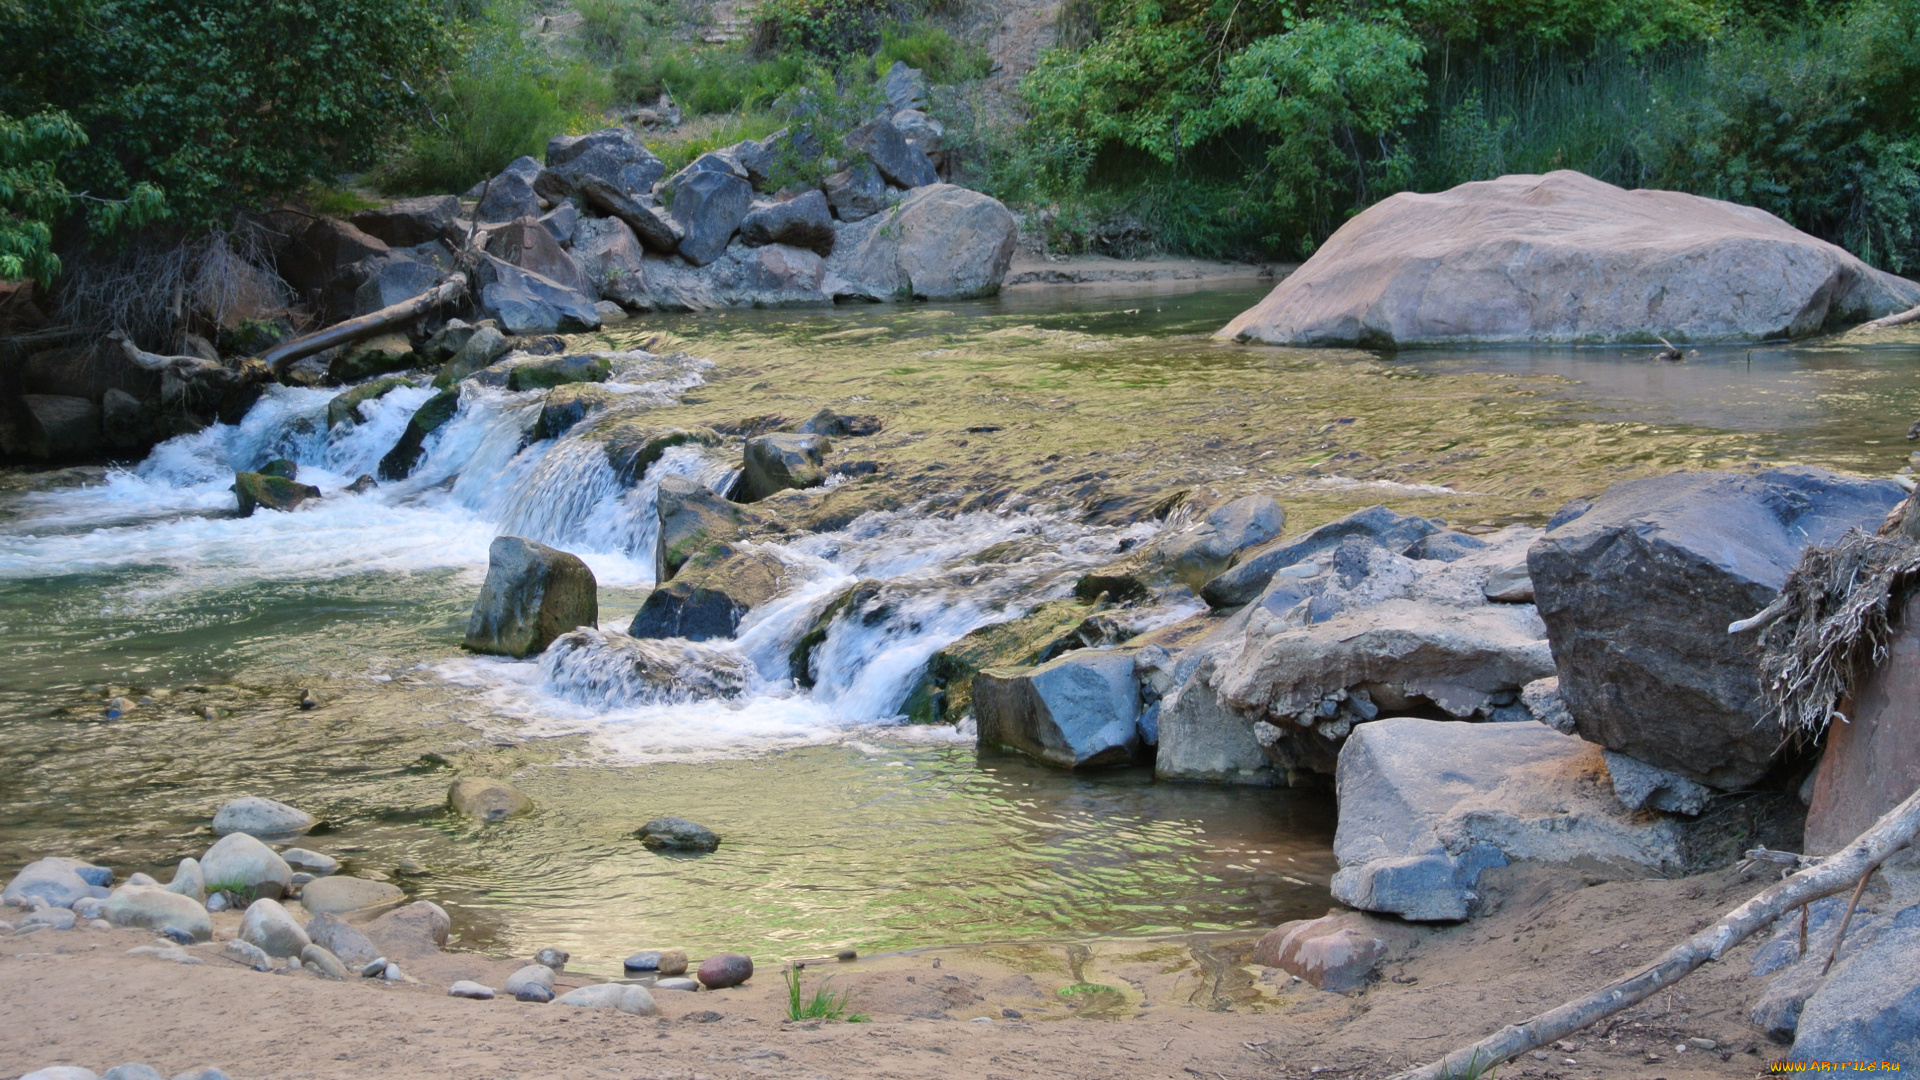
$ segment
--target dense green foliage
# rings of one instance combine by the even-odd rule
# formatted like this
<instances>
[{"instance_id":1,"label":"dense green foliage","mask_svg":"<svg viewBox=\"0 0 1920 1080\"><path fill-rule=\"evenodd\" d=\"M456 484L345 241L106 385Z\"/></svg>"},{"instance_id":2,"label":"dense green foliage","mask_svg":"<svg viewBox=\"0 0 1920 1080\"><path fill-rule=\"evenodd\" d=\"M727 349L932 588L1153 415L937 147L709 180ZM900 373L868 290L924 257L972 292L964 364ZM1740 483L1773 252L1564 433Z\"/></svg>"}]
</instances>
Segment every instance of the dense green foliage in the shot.
<instances>
[{"instance_id":1,"label":"dense green foliage","mask_svg":"<svg viewBox=\"0 0 1920 1080\"><path fill-rule=\"evenodd\" d=\"M140 225L160 218L166 210L160 190L147 183L136 184L124 200L72 193L61 179L59 166L68 156L87 145L87 133L66 114L54 110L15 120L0 113L0 280L29 279L46 288L60 271L60 260L53 250L53 227L70 214L76 201L85 203L88 226L97 235L109 235L125 225Z\"/></svg>"},{"instance_id":2,"label":"dense green foliage","mask_svg":"<svg viewBox=\"0 0 1920 1080\"><path fill-rule=\"evenodd\" d=\"M965 131L959 136L1002 197L1050 207L1055 234L1062 243L1098 246L1144 234L1159 246L1211 255L1304 255L1352 213L1397 190L1433 190L1508 173L1574 168L1622 185L1676 188L1757 205L1896 270L1920 264L1920 75L1920 0L1860 0L1836 5L1773 0L1071 0L1063 20L1065 46L1048 54L1022 87L1033 117L1024 133Z\"/></svg>"},{"instance_id":3,"label":"dense green foliage","mask_svg":"<svg viewBox=\"0 0 1920 1080\"><path fill-rule=\"evenodd\" d=\"M144 181L163 189L177 220L188 226L218 222L233 209L372 162L397 118L418 105L414 89L433 77L447 51L446 12L436 0L0 0L0 112L18 117L58 110L71 118L88 139L66 150L59 169L69 185L95 193L126 193Z\"/></svg>"}]
</instances>

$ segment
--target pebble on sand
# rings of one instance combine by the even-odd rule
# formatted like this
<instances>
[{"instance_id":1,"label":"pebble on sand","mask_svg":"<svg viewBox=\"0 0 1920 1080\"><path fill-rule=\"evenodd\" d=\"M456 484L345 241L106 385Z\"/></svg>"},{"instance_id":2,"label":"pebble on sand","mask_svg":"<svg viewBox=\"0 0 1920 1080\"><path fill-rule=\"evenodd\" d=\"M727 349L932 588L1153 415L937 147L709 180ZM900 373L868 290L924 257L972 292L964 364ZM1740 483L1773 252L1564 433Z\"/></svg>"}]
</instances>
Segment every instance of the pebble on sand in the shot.
<instances>
[{"instance_id":1,"label":"pebble on sand","mask_svg":"<svg viewBox=\"0 0 1920 1080\"><path fill-rule=\"evenodd\" d=\"M479 1000L492 1000L495 996L495 989L470 980L459 980L452 984L448 992L449 996Z\"/></svg>"},{"instance_id":2,"label":"pebble on sand","mask_svg":"<svg viewBox=\"0 0 1920 1080\"><path fill-rule=\"evenodd\" d=\"M738 986L748 981L754 973L753 961L743 953L722 953L707 959L700 966L697 973L698 980L709 989L723 989Z\"/></svg>"}]
</instances>

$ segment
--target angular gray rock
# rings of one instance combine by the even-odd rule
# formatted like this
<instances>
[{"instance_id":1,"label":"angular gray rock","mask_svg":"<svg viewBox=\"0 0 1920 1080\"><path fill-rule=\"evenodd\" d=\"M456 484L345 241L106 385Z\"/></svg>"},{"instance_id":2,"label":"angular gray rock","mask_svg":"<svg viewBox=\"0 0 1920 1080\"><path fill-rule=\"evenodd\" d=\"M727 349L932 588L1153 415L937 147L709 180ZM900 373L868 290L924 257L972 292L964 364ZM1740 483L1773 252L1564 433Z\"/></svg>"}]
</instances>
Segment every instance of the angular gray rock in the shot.
<instances>
[{"instance_id":1,"label":"angular gray rock","mask_svg":"<svg viewBox=\"0 0 1920 1080\"><path fill-rule=\"evenodd\" d=\"M652 997L645 988L635 985L609 983L592 985L576 988L554 999L556 1004L590 1008L609 1008L633 1015L644 1016L657 1015L659 1010Z\"/></svg>"},{"instance_id":2,"label":"angular gray rock","mask_svg":"<svg viewBox=\"0 0 1920 1080\"><path fill-rule=\"evenodd\" d=\"M845 136L844 141L849 149L865 154L888 182L901 188L912 189L940 183L939 176L928 156L918 148L908 144L900 131L887 119L876 119L856 128Z\"/></svg>"},{"instance_id":3,"label":"angular gray rock","mask_svg":"<svg viewBox=\"0 0 1920 1080\"><path fill-rule=\"evenodd\" d=\"M640 307L648 304L644 265L644 253L631 227L617 217L583 219L576 228L572 251L575 260L596 294L627 307Z\"/></svg>"},{"instance_id":4,"label":"angular gray rock","mask_svg":"<svg viewBox=\"0 0 1920 1080\"><path fill-rule=\"evenodd\" d=\"M887 187L878 169L870 162L862 162L828 176L823 183L824 193L835 216L845 222L856 222L870 217L887 208Z\"/></svg>"},{"instance_id":5,"label":"angular gray rock","mask_svg":"<svg viewBox=\"0 0 1920 1080\"><path fill-rule=\"evenodd\" d=\"M545 168L535 158L523 156L512 162L489 182L476 207L475 219L483 223L506 222L525 216L538 216L542 211L535 186Z\"/></svg>"},{"instance_id":6,"label":"angular gray rock","mask_svg":"<svg viewBox=\"0 0 1920 1080\"><path fill-rule=\"evenodd\" d=\"M744 515L739 507L699 482L683 476L669 474L660 478L656 494L655 509L658 525L655 568L656 587L670 581L686 561L712 544L730 542L740 534Z\"/></svg>"},{"instance_id":7,"label":"angular gray rock","mask_svg":"<svg viewBox=\"0 0 1920 1080\"><path fill-rule=\"evenodd\" d=\"M1341 868L1331 881L1334 898L1350 906L1419 921L1451 921L1468 917L1477 899L1476 884L1482 870L1514 861L1607 863L1628 871L1682 869L1678 832L1668 821L1641 822L1619 808L1607 786L1598 747L1533 724L1471 724L1401 717L1360 725L1342 748L1336 780L1340 815L1333 848Z\"/></svg>"},{"instance_id":8,"label":"angular gray rock","mask_svg":"<svg viewBox=\"0 0 1920 1080\"><path fill-rule=\"evenodd\" d=\"M1772 600L1808 544L1830 544L1851 527L1873 531L1906 492L1890 481L1863 480L1804 466L1753 473L1711 472L1680 473L1614 484L1584 514L1550 531L1529 550L1528 564L1540 617L1545 621L1565 701L1583 738L1712 787L1731 790L1752 785L1765 774L1779 745L1778 732L1765 715L1751 637L1728 634L1728 624L1755 615Z\"/></svg>"},{"instance_id":9,"label":"angular gray rock","mask_svg":"<svg viewBox=\"0 0 1920 1080\"><path fill-rule=\"evenodd\" d=\"M1276 571L1300 564L1335 548L1345 538L1358 536L1373 540L1392 552L1402 552L1419 540L1442 530L1445 524L1434 519L1399 514L1383 506L1373 506L1291 538L1242 554L1231 568L1205 583L1201 596L1216 609L1248 604L1266 590Z\"/></svg>"},{"instance_id":10,"label":"angular gray rock","mask_svg":"<svg viewBox=\"0 0 1920 1080\"><path fill-rule=\"evenodd\" d=\"M211 825L217 835L225 836L237 833L246 833L257 838L282 840L307 833L317 821L313 816L284 803L258 796L245 796L225 802L216 812Z\"/></svg>"},{"instance_id":11,"label":"angular gray rock","mask_svg":"<svg viewBox=\"0 0 1920 1080\"><path fill-rule=\"evenodd\" d=\"M437 286L447 276L442 268L395 254L380 260L354 292L351 310L345 314L358 317L406 301Z\"/></svg>"},{"instance_id":12,"label":"angular gray rock","mask_svg":"<svg viewBox=\"0 0 1920 1080\"><path fill-rule=\"evenodd\" d=\"M269 955L276 957L297 957L311 942L304 930L285 908L275 900L262 898L249 905L243 914L239 928L238 939L253 945Z\"/></svg>"},{"instance_id":13,"label":"angular gray rock","mask_svg":"<svg viewBox=\"0 0 1920 1080\"><path fill-rule=\"evenodd\" d=\"M501 536L490 544L488 574L469 620L463 647L476 652L523 657L543 651L554 639L581 626L597 627L597 584L591 570L578 557L520 537Z\"/></svg>"},{"instance_id":14,"label":"angular gray rock","mask_svg":"<svg viewBox=\"0 0 1920 1080\"><path fill-rule=\"evenodd\" d=\"M743 502L754 502L783 490L817 486L825 480L824 457L832 448L831 441L825 436L776 433L749 438L745 446L742 475L734 497Z\"/></svg>"},{"instance_id":15,"label":"angular gray rock","mask_svg":"<svg viewBox=\"0 0 1920 1080\"><path fill-rule=\"evenodd\" d=\"M1045 764L1061 768L1086 768L1130 763L1139 749L1139 690L1134 675L1134 657L1129 650L1078 650L1036 667L985 669L974 677L973 694L980 743L1017 750Z\"/></svg>"},{"instance_id":16,"label":"angular gray rock","mask_svg":"<svg viewBox=\"0 0 1920 1080\"><path fill-rule=\"evenodd\" d=\"M243 899L256 896L276 899L284 894L292 879L292 869L274 852L258 839L247 833L233 833L217 841L199 859L208 892L228 891Z\"/></svg>"},{"instance_id":17,"label":"angular gray rock","mask_svg":"<svg viewBox=\"0 0 1920 1080\"><path fill-rule=\"evenodd\" d=\"M210 940L212 932L211 922L204 907L189 898L157 887L128 885L117 889L108 899L101 916L112 925L124 927L139 927L158 931L170 927L183 931L197 941Z\"/></svg>"},{"instance_id":18,"label":"angular gray rock","mask_svg":"<svg viewBox=\"0 0 1920 1080\"><path fill-rule=\"evenodd\" d=\"M892 110L924 109L928 103L929 84L924 72L896 59L882 78L882 89Z\"/></svg>"},{"instance_id":19,"label":"angular gray rock","mask_svg":"<svg viewBox=\"0 0 1920 1080\"><path fill-rule=\"evenodd\" d=\"M1899 912L1873 938L1835 966L1823 985L1808 998L1799 1016L1789 1060L1807 1062L1912 1062L1920 1059L1920 904Z\"/></svg>"},{"instance_id":20,"label":"angular gray rock","mask_svg":"<svg viewBox=\"0 0 1920 1080\"><path fill-rule=\"evenodd\" d=\"M547 279L569 290L586 295L593 294L593 287L569 253L563 249L548 229L533 217L523 217L489 232L484 244L484 251L502 261Z\"/></svg>"},{"instance_id":21,"label":"angular gray rock","mask_svg":"<svg viewBox=\"0 0 1920 1080\"><path fill-rule=\"evenodd\" d=\"M476 266L475 279L478 289L478 309L483 317L494 319L507 335L530 335L582 332L599 328L601 319L594 307L594 298L536 273L521 268L490 255L484 255Z\"/></svg>"},{"instance_id":22,"label":"angular gray rock","mask_svg":"<svg viewBox=\"0 0 1920 1080\"><path fill-rule=\"evenodd\" d=\"M823 256L831 254L836 235L827 197L818 190L811 190L786 201L763 204L752 209L740 223L740 240L751 247L777 243L811 250Z\"/></svg>"},{"instance_id":23,"label":"angular gray rock","mask_svg":"<svg viewBox=\"0 0 1920 1080\"><path fill-rule=\"evenodd\" d=\"M443 908L429 901L417 901L379 916L365 927L366 935L381 948L384 956L402 958L436 953L446 945L451 927L451 919Z\"/></svg>"},{"instance_id":24,"label":"angular gray rock","mask_svg":"<svg viewBox=\"0 0 1920 1080\"><path fill-rule=\"evenodd\" d=\"M1920 305L1920 285L1877 271L1837 246L1815 238L1758 209L1676 192L1621 189L1575 172L1558 171L1469 183L1438 194L1402 193L1386 198L1346 223L1260 303L1227 324L1219 336L1284 345L1351 345L1378 347L1475 342L1707 342L1799 337Z\"/></svg>"},{"instance_id":25,"label":"angular gray rock","mask_svg":"<svg viewBox=\"0 0 1920 1080\"><path fill-rule=\"evenodd\" d=\"M647 848L659 850L715 851L722 838L711 829L685 819L670 816L652 819L637 830L636 835Z\"/></svg>"},{"instance_id":26,"label":"angular gray rock","mask_svg":"<svg viewBox=\"0 0 1920 1080\"><path fill-rule=\"evenodd\" d=\"M583 219L578 207L572 199L567 199L538 219L540 223L554 240L564 246L573 242L579 222Z\"/></svg>"},{"instance_id":27,"label":"angular gray rock","mask_svg":"<svg viewBox=\"0 0 1920 1080\"><path fill-rule=\"evenodd\" d=\"M1009 210L989 196L947 184L934 184L911 191L893 210L841 228L832 257L828 259L823 289L836 299L959 299L996 293L1010 263L1018 229Z\"/></svg>"},{"instance_id":28,"label":"angular gray rock","mask_svg":"<svg viewBox=\"0 0 1920 1080\"><path fill-rule=\"evenodd\" d=\"M677 250L685 235L685 229L668 214L659 209L651 200L643 201L626 195L610 184L589 180L580 186L580 196L592 209L620 220L631 228L637 238L649 250L663 254L670 254Z\"/></svg>"},{"instance_id":29,"label":"angular gray rock","mask_svg":"<svg viewBox=\"0 0 1920 1080\"><path fill-rule=\"evenodd\" d=\"M559 135L550 140L546 151L547 167L536 186L541 195L555 201L575 195L585 181L595 180L612 185L630 195L645 194L665 173L665 165L648 150L633 131L621 128L609 128L578 136Z\"/></svg>"},{"instance_id":30,"label":"angular gray rock","mask_svg":"<svg viewBox=\"0 0 1920 1080\"><path fill-rule=\"evenodd\" d=\"M943 149L945 131L944 126L919 109L904 109L894 114L891 119L892 124L901 134L909 146L918 149L928 156L937 165Z\"/></svg>"},{"instance_id":31,"label":"angular gray rock","mask_svg":"<svg viewBox=\"0 0 1920 1080\"><path fill-rule=\"evenodd\" d=\"M781 594L786 578L786 566L776 555L764 550L739 548L727 543L701 542L676 572L672 581L652 591L630 624L627 635L640 639L679 638L694 642L731 639L747 612ZM635 656L636 664L653 658Z\"/></svg>"},{"instance_id":32,"label":"angular gray rock","mask_svg":"<svg viewBox=\"0 0 1920 1080\"><path fill-rule=\"evenodd\" d=\"M1608 750L1603 755L1615 793L1627 809L1652 809L1692 816L1697 815L1705 809L1712 795L1711 789L1666 770L1639 761L1627 755Z\"/></svg>"},{"instance_id":33,"label":"angular gray rock","mask_svg":"<svg viewBox=\"0 0 1920 1080\"><path fill-rule=\"evenodd\" d=\"M1521 704L1538 721L1564 734L1576 734L1576 724L1559 692L1559 676L1550 676L1527 684L1522 690Z\"/></svg>"},{"instance_id":34,"label":"angular gray rock","mask_svg":"<svg viewBox=\"0 0 1920 1080\"><path fill-rule=\"evenodd\" d=\"M673 219L685 233L678 246L678 253L694 266L705 266L720 257L750 209L754 189L748 181L731 173L702 169L686 174L674 191L670 211Z\"/></svg>"},{"instance_id":35,"label":"angular gray rock","mask_svg":"<svg viewBox=\"0 0 1920 1080\"><path fill-rule=\"evenodd\" d=\"M690 266L675 260L647 259L644 266L645 294L634 306L661 311L699 311L723 307L771 307L830 304L832 297L826 290L826 261L811 251L778 243L757 247L735 244L706 266Z\"/></svg>"},{"instance_id":36,"label":"angular gray rock","mask_svg":"<svg viewBox=\"0 0 1920 1080\"><path fill-rule=\"evenodd\" d=\"M1198 586L1218 575L1234 556L1247 549L1266 542L1279 535L1285 524L1285 511L1270 496L1257 495L1243 497L1214 508L1191 527L1157 538L1148 549L1147 556L1152 564L1166 569L1176 580Z\"/></svg>"}]
</instances>

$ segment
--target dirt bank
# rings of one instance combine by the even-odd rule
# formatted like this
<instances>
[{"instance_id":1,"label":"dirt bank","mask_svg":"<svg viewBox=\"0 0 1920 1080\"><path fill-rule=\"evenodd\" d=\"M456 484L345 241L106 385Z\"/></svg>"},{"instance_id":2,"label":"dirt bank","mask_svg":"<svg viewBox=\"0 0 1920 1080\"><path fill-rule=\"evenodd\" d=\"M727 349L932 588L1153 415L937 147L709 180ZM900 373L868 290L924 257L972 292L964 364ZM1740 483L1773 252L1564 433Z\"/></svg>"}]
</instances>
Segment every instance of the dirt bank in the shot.
<instances>
[{"instance_id":1,"label":"dirt bank","mask_svg":"<svg viewBox=\"0 0 1920 1080\"><path fill-rule=\"evenodd\" d=\"M1726 871L1684 879L1589 883L1573 872L1515 868L1488 873L1491 914L1469 924L1425 931L1382 966L1383 980L1354 997L1323 993L1248 961L1253 936L1220 935L932 950L808 968L806 982L828 973L872 1023L787 1022L779 962L766 960L749 986L721 992L657 992L661 1019L561 1006L450 999L444 988L461 977L499 987L518 961L451 952L406 960L414 986L256 973L220 958L217 943L194 947L194 967L125 952L152 939L136 930L47 932L0 940L0 1073L11 1075L56 1063L104 1069L126 1061L150 1061L166 1075L211 1063L237 1079L479 1076L488 1078L849 1076L868 1077L1155 1077L1224 1080L1269 1076L1380 1077L1633 970L1770 882L1764 871ZM1731 958L1540 1059L1530 1057L1500 1071L1502 1077L1619 1078L1753 1076L1778 1052L1742 1016L1764 985L1745 976L1751 941ZM1113 991L1061 996L1060 987L1099 983ZM599 980L567 971L561 987ZM229 913L215 925L229 932L238 919Z\"/></svg>"}]
</instances>

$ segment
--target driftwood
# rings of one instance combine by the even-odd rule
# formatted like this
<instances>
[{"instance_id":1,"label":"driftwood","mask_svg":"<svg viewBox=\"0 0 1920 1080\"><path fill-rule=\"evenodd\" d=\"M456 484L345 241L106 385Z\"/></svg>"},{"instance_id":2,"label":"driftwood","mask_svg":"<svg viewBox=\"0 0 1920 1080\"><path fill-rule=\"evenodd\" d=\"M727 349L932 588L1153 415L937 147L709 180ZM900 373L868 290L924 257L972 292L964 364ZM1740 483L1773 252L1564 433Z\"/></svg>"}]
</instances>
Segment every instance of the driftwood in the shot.
<instances>
[{"instance_id":1,"label":"driftwood","mask_svg":"<svg viewBox=\"0 0 1920 1080\"><path fill-rule=\"evenodd\" d=\"M143 369L168 375L186 382L207 383L223 383L249 378L246 369L229 367L217 361L196 356L155 354L140 349L125 334L115 333L109 338L118 342L130 362Z\"/></svg>"},{"instance_id":2,"label":"driftwood","mask_svg":"<svg viewBox=\"0 0 1920 1080\"><path fill-rule=\"evenodd\" d=\"M1878 330L1920 321L1920 305L1905 311L1889 315L1864 323L1859 329Z\"/></svg>"},{"instance_id":3,"label":"driftwood","mask_svg":"<svg viewBox=\"0 0 1920 1080\"><path fill-rule=\"evenodd\" d=\"M276 376L296 361L334 347L366 339L417 319L433 308L463 296L467 288L467 276L457 271L433 288L412 298L363 316L341 322L316 332L281 343L259 357Z\"/></svg>"},{"instance_id":4,"label":"driftwood","mask_svg":"<svg viewBox=\"0 0 1920 1080\"><path fill-rule=\"evenodd\" d=\"M1854 886L1890 855L1913 841L1920 832L1920 792L1915 792L1839 852L1774 884L1715 923L1672 949L1642 971L1450 1053L1440 1060L1399 1074L1393 1080L1461 1080L1479 1076L1513 1058L1566 1037L1652 996L1707 962L1722 959L1732 947L1801 906Z\"/></svg>"}]
</instances>

